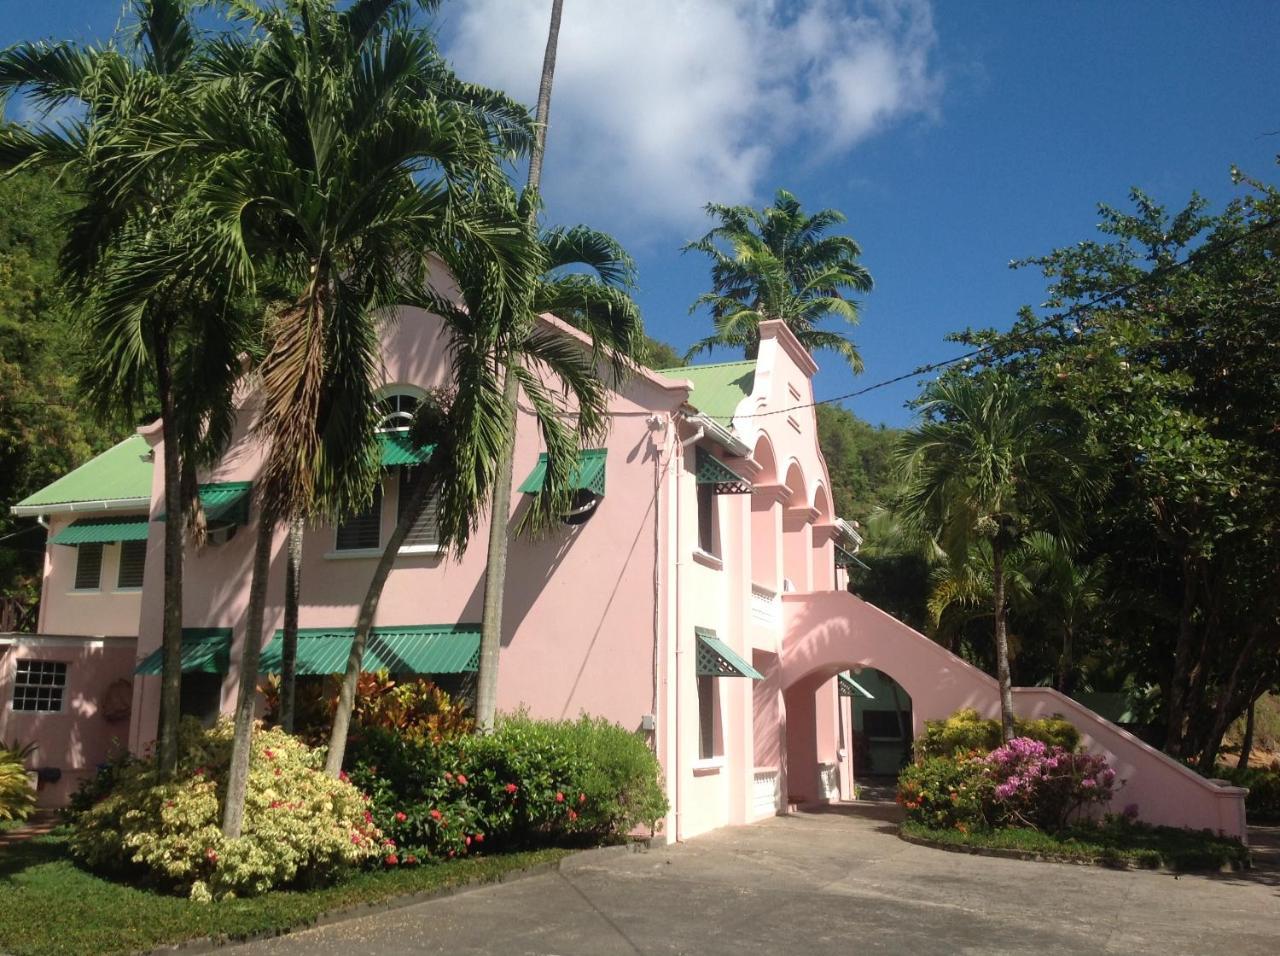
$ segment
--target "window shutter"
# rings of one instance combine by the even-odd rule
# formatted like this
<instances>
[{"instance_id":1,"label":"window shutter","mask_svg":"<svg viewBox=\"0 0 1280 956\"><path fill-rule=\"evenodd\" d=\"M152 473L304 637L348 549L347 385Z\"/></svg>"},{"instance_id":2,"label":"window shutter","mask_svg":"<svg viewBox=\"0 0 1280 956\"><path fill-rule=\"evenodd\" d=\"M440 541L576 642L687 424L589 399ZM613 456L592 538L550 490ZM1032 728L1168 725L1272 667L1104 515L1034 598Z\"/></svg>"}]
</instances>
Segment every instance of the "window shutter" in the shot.
<instances>
[{"instance_id":1,"label":"window shutter","mask_svg":"<svg viewBox=\"0 0 1280 956\"><path fill-rule=\"evenodd\" d=\"M336 535L336 550L365 550L378 548L381 541L381 517L382 491L380 483L375 488L372 504L366 511L339 524Z\"/></svg>"},{"instance_id":2,"label":"window shutter","mask_svg":"<svg viewBox=\"0 0 1280 956\"><path fill-rule=\"evenodd\" d=\"M424 504L421 512L403 542L402 548L439 547L439 527L438 522L439 492L433 490ZM414 469L402 468L400 474L399 497L398 508L401 516L408 502L411 486L416 477Z\"/></svg>"},{"instance_id":3,"label":"window shutter","mask_svg":"<svg viewBox=\"0 0 1280 956\"><path fill-rule=\"evenodd\" d=\"M103 548L103 543L90 543L78 545L78 551L74 586L75 590L99 590L100 583Z\"/></svg>"},{"instance_id":4,"label":"window shutter","mask_svg":"<svg viewBox=\"0 0 1280 956\"><path fill-rule=\"evenodd\" d=\"M147 542L143 540L122 542L121 546L117 588L122 589L135 589L143 587Z\"/></svg>"}]
</instances>

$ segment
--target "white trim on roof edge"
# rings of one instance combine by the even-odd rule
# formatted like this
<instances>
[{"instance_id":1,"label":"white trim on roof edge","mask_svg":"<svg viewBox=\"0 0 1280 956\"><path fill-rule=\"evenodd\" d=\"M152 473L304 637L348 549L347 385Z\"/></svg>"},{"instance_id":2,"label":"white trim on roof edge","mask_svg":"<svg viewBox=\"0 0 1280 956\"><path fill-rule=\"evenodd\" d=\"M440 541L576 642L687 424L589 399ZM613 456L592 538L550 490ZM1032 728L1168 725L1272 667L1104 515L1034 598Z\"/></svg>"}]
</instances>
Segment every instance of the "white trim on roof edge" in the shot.
<instances>
[{"instance_id":1,"label":"white trim on roof edge","mask_svg":"<svg viewBox=\"0 0 1280 956\"><path fill-rule=\"evenodd\" d=\"M150 510L151 501L150 497L136 497L134 498L111 499L88 501L76 501L35 505L13 505L10 509L11 513L18 516L40 516L50 514L67 513Z\"/></svg>"}]
</instances>

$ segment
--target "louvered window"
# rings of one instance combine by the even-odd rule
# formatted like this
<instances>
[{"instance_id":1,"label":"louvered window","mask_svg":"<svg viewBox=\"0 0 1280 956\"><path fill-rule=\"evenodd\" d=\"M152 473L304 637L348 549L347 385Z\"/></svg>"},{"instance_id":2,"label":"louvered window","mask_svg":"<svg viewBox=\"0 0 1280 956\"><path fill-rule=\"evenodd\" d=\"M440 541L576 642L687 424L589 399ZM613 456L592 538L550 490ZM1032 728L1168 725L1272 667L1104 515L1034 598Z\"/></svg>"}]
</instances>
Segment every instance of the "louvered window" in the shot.
<instances>
[{"instance_id":1,"label":"louvered window","mask_svg":"<svg viewBox=\"0 0 1280 956\"><path fill-rule=\"evenodd\" d=\"M436 549L439 545L439 535L438 518L439 496L437 491L433 491L426 500L420 513L401 546L401 550L412 549ZM411 468L400 468L400 477L398 507L398 518L402 516L410 498L412 485L417 476L416 470Z\"/></svg>"},{"instance_id":2,"label":"louvered window","mask_svg":"<svg viewBox=\"0 0 1280 956\"><path fill-rule=\"evenodd\" d=\"M377 549L380 545L382 490L379 484L375 489L373 500L368 510L339 524L336 535L336 551Z\"/></svg>"},{"instance_id":3,"label":"louvered window","mask_svg":"<svg viewBox=\"0 0 1280 956\"><path fill-rule=\"evenodd\" d=\"M74 584L74 589L80 591L98 590L100 586L103 547L103 543L88 543L77 546L77 560Z\"/></svg>"},{"instance_id":4,"label":"louvered window","mask_svg":"<svg viewBox=\"0 0 1280 956\"><path fill-rule=\"evenodd\" d=\"M143 585L147 542L143 540L122 542L120 546L120 557L117 584L117 589L140 589Z\"/></svg>"}]
</instances>

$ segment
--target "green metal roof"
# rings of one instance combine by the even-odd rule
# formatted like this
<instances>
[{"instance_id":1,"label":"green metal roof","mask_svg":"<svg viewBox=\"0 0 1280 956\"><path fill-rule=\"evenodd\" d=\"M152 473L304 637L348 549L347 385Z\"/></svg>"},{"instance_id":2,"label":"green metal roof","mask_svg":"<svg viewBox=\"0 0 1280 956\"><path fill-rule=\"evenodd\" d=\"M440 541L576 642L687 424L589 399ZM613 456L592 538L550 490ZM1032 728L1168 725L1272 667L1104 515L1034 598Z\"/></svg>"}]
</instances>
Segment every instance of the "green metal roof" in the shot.
<instances>
[{"instance_id":1,"label":"green metal roof","mask_svg":"<svg viewBox=\"0 0 1280 956\"><path fill-rule=\"evenodd\" d=\"M694 627L697 640L697 676L728 677L746 677L756 680L761 680L765 677L742 657L722 641L717 638L714 631L699 627Z\"/></svg>"},{"instance_id":2,"label":"green metal roof","mask_svg":"<svg viewBox=\"0 0 1280 956\"><path fill-rule=\"evenodd\" d=\"M380 449L382 467L419 465L427 461L434 450L435 445L416 446L410 439L408 429L379 432L377 436Z\"/></svg>"},{"instance_id":3,"label":"green metal roof","mask_svg":"<svg viewBox=\"0 0 1280 956\"><path fill-rule=\"evenodd\" d=\"M126 541L144 541L148 538L149 519L147 515L119 516L77 519L53 537L50 543L64 545L78 545L92 543L110 543Z\"/></svg>"},{"instance_id":4,"label":"green metal roof","mask_svg":"<svg viewBox=\"0 0 1280 956\"><path fill-rule=\"evenodd\" d=\"M199 485L199 493L207 525L228 524L243 526L248 524L252 486L252 482L217 482ZM163 512L156 520L165 522L167 515Z\"/></svg>"},{"instance_id":5,"label":"green metal roof","mask_svg":"<svg viewBox=\"0 0 1280 956\"><path fill-rule=\"evenodd\" d=\"M701 412L725 426L729 425L740 402L752 393L754 384L755 360L737 362L686 366L657 370L659 374L672 379L688 379L695 385L688 401Z\"/></svg>"},{"instance_id":6,"label":"green metal roof","mask_svg":"<svg viewBox=\"0 0 1280 956\"><path fill-rule=\"evenodd\" d=\"M224 674L229 671L232 628L184 628L182 634L182 672ZM158 648L137 665L135 673L141 675L159 675L162 671L163 648Z\"/></svg>"},{"instance_id":7,"label":"green metal roof","mask_svg":"<svg viewBox=\"0 0 1280 956\"><path fill-rule=\"evenodd\" d=\"M852 697L859 696L869 700L875 700L874 695L849 675L844 673L838 674L839 691L841 696Z\"/></svg>"},{"instance_id":8,"label":"green metal roof","mask_svg":"<svg viewBox=\"0 0 1280 956\"><path fill-rule=\"evenodd\" d=\"M571 485L573 490L588 490L603 498L605 492L606 464L606 449L584 449L579 452L578 461L571 476ZM535 494L542 491L546 479L548 460L547 453L541 453L534 468L518 489L520 493Z\"/></svg>"},{"instance_id":9,"label":"green metal roof","mask_svg":"<svg viewBox=\"0 0 1280 956\"><path fill-rule=\"evenodd\" d=\"M149 505L151 497L153 465L148 444L140 435L133 435L14 505L12 510L19 514L39 514L46 510L72 510L76 503L103 502L138 505Z\"/></svg>"},{"instance_id":10,"label":"green metal roof","mask_svg":"<svg viewBox=\"0 0 1280 956\"><path fill-rule=\"evenodd\" d=\"M480 635L480 625L456 624L373 628L366 646L362 667L366 671L385 671L402 674L437 674L475 671L478 666ZM355 628L310 628L299 630L296 670L299 675L325 675L345 672ZM280 673L282 632L277 630L272 641L263 649L260 668L263 673Z\"/></svg>"},{"instance_id":11,"label":"green metal roof","mask_svg":"<svg viewBox=\"0 0 1280 956\"><path fill-rule=\"evenodd\" d=\"M708 451L701 447L696 447L695 470L697 485L712 485L716 494L750 494L753 488L750 481L736 473Z\"/></svg>"}]
</instances>

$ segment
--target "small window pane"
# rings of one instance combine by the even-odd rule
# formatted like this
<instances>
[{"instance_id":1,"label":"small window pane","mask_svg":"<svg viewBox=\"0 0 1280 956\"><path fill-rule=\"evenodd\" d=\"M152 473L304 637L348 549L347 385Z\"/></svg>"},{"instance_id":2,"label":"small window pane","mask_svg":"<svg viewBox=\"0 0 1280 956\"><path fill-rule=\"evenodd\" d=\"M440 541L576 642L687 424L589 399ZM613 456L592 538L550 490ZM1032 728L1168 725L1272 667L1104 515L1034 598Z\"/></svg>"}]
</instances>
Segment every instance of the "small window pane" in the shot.
<instances>
[{"instance_id":1,"label":"small window pane","mask_svg":"<svg viewBox=\"0 0 1280 956\"><path fill-rule=\"evenodd\" d=\"M439 543L438 515L439 501L438 491L432 491L425 502L419 515L402 544L402 548L427 547L437 547ZM403 516L411 491L411 486L416 477L415 469L402 468L400 474L398 509L398 518Z\"/></svg>"},{"instance_id":2,"label":"small window pane","mask_svg":"<svg viewBox=\"0 0 1280 956\"><path fill-rule=\"evenodd\" d=\"M421 400L415 395L399 393L386 396L378 401L376 407L379 418L378 428L383 429L397 429L410 427Z\"/></svg>"},{"instance_id":3,"label":"small window pane","mask_svg":"<svg viewBox=\"0 0 1280 956\"><path fill-rule=\"evenodd\" d=\"M702 674L697 680L697 686L699 710L699 758L704 760L715 757L715 678Z\"/></svg>"},{"instance_id":4,"label":"small window pane","mask_svg":"<svg viewBox=\"0 0 1280 956\"><path fill-rule=\"evenodd\" d=\"M99 543L79 545L74 587L77 590L98 590L100 586L101 569L103 552L103 545Z\"/></svg>"},{"instance_id":5,"label":"small window pane","mask_svg":"<svg viewBox=\"0 0 1280 956\"><path fill-rule=\"evenodd\" d=\"M40 712L61 712L63 705L63 699L67 676L67 663L61 662L23 659L16 661L13 703L13 711Z\"/></svg>"},{"instance_id":6,"label":"small window pane","mask_svg":"<svg viewBox=\"0 0 1280 956\"><path fill-rule=\"evenodd\" d=\"M697 485L698 522L698 548L707 554L715 554L715 498L713 485Z\"/></svg>"},{"instance_id":7,"label":"small window pane","mask_svg":"<svg viewBox=\"0 0 1280 956\"><path fill-rule=\"evenodd\" d=\"M117 582L117 589L137 589L143 587L147 541L127 541L121 543L119 570Z\"/></svg>"},{"instance_id":8,"label":"small window pane","mask_svg":"<svg viewBox=\"0 0 1280 956\"><path fill-rule=\"evenodd\" d=\"M379 484L375 489L372 505L364 512L340 524L337 529L336 542L336 550L361 550L378 548L380 543L382 490Z\"/></svg>"}]
</instances>

